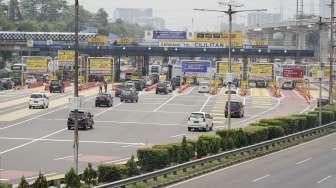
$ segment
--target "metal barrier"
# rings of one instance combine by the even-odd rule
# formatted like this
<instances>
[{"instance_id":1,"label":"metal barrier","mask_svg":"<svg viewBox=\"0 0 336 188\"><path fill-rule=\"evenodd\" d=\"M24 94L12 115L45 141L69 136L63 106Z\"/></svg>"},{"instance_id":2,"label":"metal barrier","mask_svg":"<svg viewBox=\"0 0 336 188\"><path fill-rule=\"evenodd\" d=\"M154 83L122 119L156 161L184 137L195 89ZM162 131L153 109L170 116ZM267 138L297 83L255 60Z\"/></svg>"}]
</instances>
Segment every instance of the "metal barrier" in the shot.
<instances>
[{"instance_id":1,"label":"metal barrier","mask_svg":"<svg viewBox=\"0 0 336 188\"><path fill-rule=\"evenodd\" d=\"M194 168L198 165L203 165L207 163L222 159L228 156L236 155L247 152L250 153L254 153L258 150L271 147L277 144L281 144L293 142L294 144L287 146L295 145L303 142L305 137L312 137L317 134L320 136L321 134L325 135L331 132L325 132L329 129L336 129L336 122L334 122L329 124L311 129L283 137L263 142L237 149L220 153L215 155L210 156L196 160L170 167L156 171L129 178L98 186L95 187L98 188L124 187L129 185L142 182L146 182L151 179L157 180L157 177L162 176L166 176L172 173L176 173L181 170L185 171L189 168ZM240 160L236 161L239 162ZM248 159L248 157L245 158Z\"/></svg>"}]
</instances>

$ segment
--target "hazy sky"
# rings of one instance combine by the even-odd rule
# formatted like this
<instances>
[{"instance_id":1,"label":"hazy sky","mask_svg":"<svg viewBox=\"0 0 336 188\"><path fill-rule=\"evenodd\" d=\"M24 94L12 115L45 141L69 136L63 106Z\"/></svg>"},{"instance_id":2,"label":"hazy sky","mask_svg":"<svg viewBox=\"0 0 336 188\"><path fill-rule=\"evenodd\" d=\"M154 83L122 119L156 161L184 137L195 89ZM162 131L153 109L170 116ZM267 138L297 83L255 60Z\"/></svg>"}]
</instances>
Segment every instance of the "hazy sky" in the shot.
<instances>
[{"instance_id":1,"label":"hazy sky","mask_svg":"<svg viewBox=\"0 0 336 188\"><path fill-rule=\"evenodd\" d=\"M193 11L194 8L199 8L218 9L223 8L218 6L218 0L79 0L79 3L83 5L87 9L91 11L95 11L99 8L104 8L109 13L111 18L113 17L113 12L115 8L153 8L155 16L164 18L166 22L166 27L170 29L180 30L186 28L191 28L192 24L192 19L194 19L194 30L218 30L219 28L220 21L227 18L222 16L220 13L202 12ZM239 0L238 2L244 4L244 7L239 9L256 9L267 8L269 12L280 12L280 2L282 1L284 9L284 16L287 17L292 16L296 10L296 0ZM318 12L318 0L304 0L305 4L305 12ZM245 14L240 14L237 19L244 20ZM75 0L67 0L71 3Z\"/></svg>"}]
</instances>

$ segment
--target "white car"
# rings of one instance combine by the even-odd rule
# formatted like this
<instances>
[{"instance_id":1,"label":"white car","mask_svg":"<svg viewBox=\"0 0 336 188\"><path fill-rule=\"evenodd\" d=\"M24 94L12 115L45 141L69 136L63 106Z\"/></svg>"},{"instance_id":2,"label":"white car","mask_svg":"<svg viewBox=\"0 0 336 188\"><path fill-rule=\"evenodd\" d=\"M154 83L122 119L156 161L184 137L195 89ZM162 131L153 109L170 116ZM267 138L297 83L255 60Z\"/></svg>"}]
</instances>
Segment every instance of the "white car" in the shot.
<instances>
[{"instance_id":1,"label":"white car","mask_svg":"<svg viewBox=\"0 0 336 188\"><path fill-rule=\"evenodd\" d=\"M213 130L213 118L209 113L199 112L192 112L188 118L188 131L196 130L205 131L209 131Z\"/></svg>"},{"instance_id":2,"label":"white car","mask_svg":"<svg viewBox=\"0 0 336 188\"><path fill-rule=\"evenodd\" d=\"M25 84L33 84L37 82L37 80L34 76L30 75L28 76L27 76L25 80Z\"/></svg>"},{"instance_id":3,"label":"white car","mask_svg":"<svg viewBox=\"0 0 336 188\"><path fill-rule=\"evenodd\" d=\"M207 82L201 82L199 83L198 92L201 93L209 93L209 83Z\"/></svg>"},{"instance_id":4,"label":"white car","mask_svg":"<svg viewBox=\"0 0 336 188\"><path fill-rule=\"evenodd\" d=\"M49 98L45 95L47 94L41 93L33 93L30 95L29 104L29 109L34 108L48 108L49 104Z\"/></svg>"}]
</instances>

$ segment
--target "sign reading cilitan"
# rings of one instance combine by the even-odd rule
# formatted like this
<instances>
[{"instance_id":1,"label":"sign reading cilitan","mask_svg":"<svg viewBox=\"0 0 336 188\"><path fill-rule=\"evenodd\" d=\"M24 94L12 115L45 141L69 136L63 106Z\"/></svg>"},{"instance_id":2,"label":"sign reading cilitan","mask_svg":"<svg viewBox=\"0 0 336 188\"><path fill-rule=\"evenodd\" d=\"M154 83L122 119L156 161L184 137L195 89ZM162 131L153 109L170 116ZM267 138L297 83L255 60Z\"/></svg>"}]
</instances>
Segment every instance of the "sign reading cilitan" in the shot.
<instances>
[{"instance_id":1,"label":"sign reading cilitan","mask_svg":"<svg viewBox=\"0 0 336 188\"><path fill-rule=\"evenodd\" d=\"M48 69L48 57L42 56L25 56L27 57L23 57L23 61L27 68L28 73L46 73Z\"/></svg>"},{"instance_id":2,"label":"sign reading cilitan","mask_svg":"<svg viewBox=\"0 0 336 188\"><path fill-rule=\"evenodd\" d=\"M251 69L252 76L253 75L260 75L271 76L273 71L273 64L252 64Z\"/></svg>"},{"instance_id":3,"label":"sign reading cilitan","mask_svg":"<svg viewBox=\"0 0 336 188\"><path fill-rule=\"evenodd\" d=\"M113 71L113 67L114 59L109 57L104 57L98 58L94 57L90 57L89 60L90 75L91 74L98 74L107 75L111 75Z\"/></svg>"}]
</instances>

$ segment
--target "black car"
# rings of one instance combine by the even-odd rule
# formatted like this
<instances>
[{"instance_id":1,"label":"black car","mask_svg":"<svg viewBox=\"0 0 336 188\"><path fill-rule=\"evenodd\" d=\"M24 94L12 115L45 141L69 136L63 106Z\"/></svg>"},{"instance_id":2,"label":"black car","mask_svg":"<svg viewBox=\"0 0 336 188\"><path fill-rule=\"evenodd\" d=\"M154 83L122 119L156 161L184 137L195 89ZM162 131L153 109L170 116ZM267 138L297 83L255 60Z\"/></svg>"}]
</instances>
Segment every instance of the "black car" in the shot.
<instances>
[{"instance_id":1,"label":"black car","mask_svg":"<svg viewBox=\"0 0 336 188\"><path fill-rule=\"evenodd\" d=\"M167 87L167 84L163 83L159 83L157 86L156 90L156 94L162 93L167 94L168 94L169 91Z\"/></svg>"},{"instance_id":2,"label":"black car","mask_svg":"<svg viewBox=\"0 0 336 188\"><path fill-rule=\"evenodd\" d=\"M77 112L78 128L81 129L85 129L83 130L89 129L93 129L94 122L93 117L93 115L89 112L79 111ZM68 118L67 123L68 130L73 129L74 129L75 123L75 119L76 119L74 111L71 111Z\"/></svg>"},{"instance_id":3,"label":"black car","mask_svg":"<svg viewBox=\"0 0 336 188\"><path fill-rule=\"evenodd\" d=\"M11 89L15 87L15 85L14 81L10 78L1 78L0 81L0 86L5 89L7 90Z\"/></svg>"},{"instance_id":4,"label":"black car","mask_svg":"<svg viewBox=\"0 0 336 188\"><path fill-rule=\"evenodd\" d=\"M172 80L172 81L174 85L175 86L179 87L180 85L181 80L180 76L176 76L178 77L174 77Z\"/></svg>"},{"instance_id":5,"label":"black car","mask_svg":"<svg viewBox=\"0 0 336 188\"><path fill-rule=\"evenodd\" d=\"M115 97L120 97L122 92L125 88L123 85L118 85L116 86L115 87Z\"/></svg>"},{"instance_id":6,"label":"black car","mask_svg":"<svg viewBox=\"0 0 336 188\"><path fill-rule=\"evenodd\" d=\"M122 102L126 101L129 102L138 102L138 92L133 89L127 89L123 90L120 96L121 103Z\"/></svg>"},{"instance_id":7,"label":"black car","mask_svg":"<svg viewBox=\"0 0 336 188\"><path fill-rule=\"evenodd\" d=\"M50 93L56 93L54 92L64 93L65 89L63 82L60 80L51 80L50 82L49 89Z\"/></svg>"},{"instance_id":8,"label":"black car","mask_svg":"<svg viewBox=\"0 0 336 188\"><path fill-rule=\"evenodd\" d=\"M96 97L95 102L95 106L98 107L103 106L101 105L109 107L113 106L113 98L111 94L105 93L100 93L102 94L98 94Z\"/></svg>"},{"instance_id":9,"label":"black car","mask_svg":"<svg viewBox=\"0 0 336 188\"><path fill-rule=\"evenodd\" d=\"M231 101L230 104L230 111L231 117L235 117L240 118L244 117L244 104L243 106L242 102L238 101ZM229 117L228 116L228 101L226 102L225 111L225 118Z\"/></svg>"},{"instance_id":10,"label":"black car","mask_svg":"<svg viewBox=\"0 0 336 188\"><path fill-rule=\"evenodd\" d=\"M255 81L256 85L256 88L266 88L267 86L267 84L265 80L257 80Z\"/></svg>"},{"instance_id":11,"label":"black car","mask_svg":"<svg viewBox=\"0 0 336 188\"><path fill-rule=\"evenodd\" d=\"M141 80L132 80L132 82L133 82L135 87L137 91L142 91L144 89L144 85Z\"/></svg>"}]
</instances>

